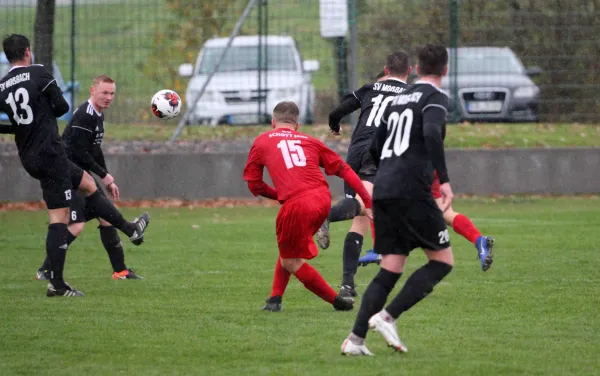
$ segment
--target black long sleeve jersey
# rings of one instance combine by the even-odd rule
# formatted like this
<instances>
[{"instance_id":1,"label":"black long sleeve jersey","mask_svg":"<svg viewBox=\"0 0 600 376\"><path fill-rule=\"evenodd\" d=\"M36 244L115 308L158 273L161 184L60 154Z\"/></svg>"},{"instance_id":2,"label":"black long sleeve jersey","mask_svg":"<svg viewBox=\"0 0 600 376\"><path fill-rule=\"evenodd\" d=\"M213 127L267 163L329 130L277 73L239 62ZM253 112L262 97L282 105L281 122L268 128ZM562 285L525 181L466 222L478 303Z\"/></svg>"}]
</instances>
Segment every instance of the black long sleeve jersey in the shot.
<instances>
[{"instance_id":1,"label":"black long sleeve jersey","mask_svg":"<svg viewBox=\"0 0 600 376\"><path fill-rule=\"evenodd\" d=\"M107 171L104 155L101 146L104 134L104 114L97 111L89 100L79 106L75 111L71 120L65 129L62 137L66 145L66 149L69 159L84 170L93 172L101 178L106 177Z\"/></svg>"},{"instance_id":2,"label":"black long sleeve jersey","mask_svg":"<svg viewBox=\"0 0 600 376\"><path fill-rule=\"evenodd\" d=\"M449 181L445 160L444 145L446 122L446 115L449 104L448 97L431 84L418 81L415 85L394 98L382 116L382 123L372 141L370 151L378 168L374 184L374 199L400 198L421 199L431 196L431 186L433 179L433 171L436 170L442 184Z\"/></svg>"}]
</instances>

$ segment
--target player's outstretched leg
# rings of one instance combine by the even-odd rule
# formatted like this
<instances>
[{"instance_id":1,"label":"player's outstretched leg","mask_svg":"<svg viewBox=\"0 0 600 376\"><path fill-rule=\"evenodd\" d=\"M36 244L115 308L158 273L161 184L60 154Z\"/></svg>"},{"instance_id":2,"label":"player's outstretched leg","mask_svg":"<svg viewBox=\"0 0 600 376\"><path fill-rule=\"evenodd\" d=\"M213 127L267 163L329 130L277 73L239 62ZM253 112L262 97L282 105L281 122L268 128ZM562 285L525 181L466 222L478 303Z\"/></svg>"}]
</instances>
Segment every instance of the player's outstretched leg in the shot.
<instances>
[{"instance_id":1,"label":"player's outstretched leg","mask_svg":"<svg viewBox=\"0 0 600 376\"><path fill-rule=\"evenodd\" d=\"M365 344L365 340L369 327L369 321L372 316L383 308L388 296L401 276L401 272L397 273L381 268L378 273L371 282L363 294L361 305L352 331L342 346L342 354L347 355L370 355L370 352L363 354L363 352L366 348Z\"/></svg>"},{"instance_id":2,"label":"player's outstretched leg","mask_svg":"<svg viewBox=\"0 0 600 376\"><path fill-rule=\"evenodd\" d=\"M275 267L274 276L271 294L269 298L265 302L267 303L260 309L267 311L274 312L278 312L282 310L282 299L290 279L291 273L286 270L281 263L281 258L278 258Z\"/></svg>"},{"instance_id":3,"label":"player's outstretched leg","mask_svg":"<svg viewBox=\"0 0 600 376\"><path fill-rule=\"evenodd\" d=\"M354 305L354 299L341 297L337 293L324 279L320 273L313 267L307 263L302 259L288 259L282 258L282 265L290 272L295 275L298 280L310 291L325 301L333 305L336 310L343 311L353 310Z\"/></svg>"},{"instance_id":4,"label":"player's outstretched leg","mask_svg":"<svg viewBox=\"0 0 600 376\"><path fill-rule=\"evenodd\" d=\"M101 224L98 227L102 243L108 255L113 271L112 278L116 280L125 279L130 279L139 280L144 278L135 273L134 269L129 269L125 264L124 257L125 259L124 252L121 240L117 232L116 228L101 220Z\"/></svg>"},{"instance_id":5,"label":"player's outstretched leg","mask_svg":"<svg viewBox=\"0 0 600 376\"><path fill-rule=\"evenodd\" d=\"M89 174L70 162L70 167L73 181L77 180L78 176L81 176L79 186L76 188L85 196L86 206L95 212L98 217L103 219L127 235L134 245L140 245L144 239L144 233L150 222L150 217L148 213L143 213L131 222L126 221L120 212L108 198L101 192L97 189L95 181Z\"/></svg>"},{"instance_id":6,"label":"player's outstretched leg","mask_svg":"<svg viewBox=\"0 0 600 376\"><path fill-rule=\"evenodd\" d=\"M431 293L436 285L447 275L449 274L453 267L453 260L451 248L446 248L445 250L435 251L426 251L430 261L422 267L414 272L408 279L400 291L388 305L369 320L369 326L374 330L381 334L389 345L398 351L407 352L406 346L401 342L397 332L395 322L402 313L407 311Z\"/></svg>"},{"instance_id":7,"label":"player's outstretched leg","mask_svg":"<svg viewBox=\"0 0 600 376\"><path fill-rule=\"evenodd\" d=\"M456 233L462 236L474 245L477 250L477 254L480 261L482 270L486 271L491 267L493 260L493 252L494 238L487 236L482 236L481 232L478 229L468 217L462 214L455 212L451 206L444 214L444 219L448 225L450 225Z\"/></svg>"}]
</instances>

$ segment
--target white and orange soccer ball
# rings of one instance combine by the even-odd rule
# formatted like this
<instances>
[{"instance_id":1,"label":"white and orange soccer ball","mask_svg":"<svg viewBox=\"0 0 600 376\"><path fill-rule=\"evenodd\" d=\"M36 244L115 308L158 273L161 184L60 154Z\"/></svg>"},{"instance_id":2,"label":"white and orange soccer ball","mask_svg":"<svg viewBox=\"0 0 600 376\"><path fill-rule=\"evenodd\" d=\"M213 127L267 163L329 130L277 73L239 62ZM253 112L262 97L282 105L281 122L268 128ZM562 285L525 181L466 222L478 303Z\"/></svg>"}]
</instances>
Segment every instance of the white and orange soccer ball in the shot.
<instances>
[{"instance_id":1,"label":"white and orange soccer ball","mask_svg":"<svg viewBox=\"0 0 600 376\"><path fill-rule=\"evenodd\" d=\"M181 98L176 92L172 90L165 89L157 92L152 98L151 105L152 111L156 117L163 119L170 119L178 116L181 110L182 102Z\"/></svg>"}]
</instances>

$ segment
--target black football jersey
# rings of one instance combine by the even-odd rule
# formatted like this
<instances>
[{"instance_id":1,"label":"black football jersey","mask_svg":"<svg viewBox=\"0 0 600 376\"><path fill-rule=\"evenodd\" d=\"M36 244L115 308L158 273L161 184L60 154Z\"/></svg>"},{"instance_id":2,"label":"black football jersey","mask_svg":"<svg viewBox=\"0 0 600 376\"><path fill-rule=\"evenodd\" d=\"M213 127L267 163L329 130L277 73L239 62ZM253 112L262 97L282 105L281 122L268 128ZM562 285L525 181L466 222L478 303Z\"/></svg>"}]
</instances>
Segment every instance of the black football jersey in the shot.
<instances>
[{"instance_id":1,"label":"black football jersey","mask_svg":"<svg viewBox=\"0 0 600 376\"><path fill-rule=\"evenodd\" d=\"M400 198L419 199L431 196L431 188L434 168L437 172L441 183L449 181L445 161L443 141L445 137L445 119L449 104L448 97L437 88L431 84L418 81L415 85L392 99L382 117L381 125L378 129L371 146L371 154L378 165L378 169L374 184L373 199Z\"/></svg>"},{"instance_id":2,"label":"black football jersey","mask_svg":"<svg viewBox=\"0 0 600 376\"><path fill-rule=\"evenodd\" d=\"M89 100L79 106L74 112L70 122L65 129L62 136L65 143L68 157L76 164L84 170L93 172L102 178L107 174L105 161L101 146L104 135L104 114L97 111Z\"/></svg>"},{"instance_id":3,"label":"black football jersey","mask_svg":"<svg viewBox=\"0 0 600 376\"><path fill-rule=\"evenodd\" d=\"M399 79L391 78L386 80L365 85L348 95L352 95L358 100L361 110L359 118L352 135L351 140L351 146L354 145L364 144L369 145L375 132L376 128L380 125L383 114L393 97L405 91L410 86Z\"/></svg>"},{"instance_id":4,"label":"black football jersey","mask_svg":"<svg viewBox=\"0 0 600 376\"><path fill-rule=\"evenodd\" d=\"M41 65L32 65L28 66L14 66L0 81L0 111L7 114L15 132L15 140L20 156L29 155L52 154L63 147L60 140L56 117L62 115L68 111L68 104L64 99L61 91L52 75Z\"/></svg>"}]
</instances>

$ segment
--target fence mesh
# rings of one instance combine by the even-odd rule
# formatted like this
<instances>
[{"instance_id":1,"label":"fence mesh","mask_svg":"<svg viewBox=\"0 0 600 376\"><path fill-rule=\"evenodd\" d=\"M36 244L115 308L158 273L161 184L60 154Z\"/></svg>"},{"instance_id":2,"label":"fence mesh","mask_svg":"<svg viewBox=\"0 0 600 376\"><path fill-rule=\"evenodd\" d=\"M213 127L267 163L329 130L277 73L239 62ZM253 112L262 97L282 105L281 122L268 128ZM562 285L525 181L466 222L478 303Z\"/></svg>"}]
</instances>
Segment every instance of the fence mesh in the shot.
<instances>
[{"instance_id":1,"label":"fence mesh","mask_svg":"<svg viewBox=\"0 0 600 376\"><path fill-rule=\"evenodd\" d=\"M597 93L600 88L600 0L523 0L501 1L473 0L348 0L347 16L350 26L356 25L356 38L348 31L345 38L325 38L321 36L320 5L318 0L262 0L262 8L255 8L242 27L240 35L289 36L296 43L290 46L284 38L263 43L269 45L260 51L251 37L244 46L232 47L202 100L214 101L214 105L199 106L198 116L222 106L223 121L237 105L249 114L260 107L253 102L264 101L269 108L273 100L291 98L301 102L307 119L325 123L328 112L339 100L339 91L351 90L371 80L382 70L387 54L396 50L408 51L414 59L417 47L428 42L439 42L451 45L452 30L457 32L458 60L457 90L448 89L465 119L474 114L495 121L503 116L493 116L495 112L509 118L528 120L532 114L547 122L599 122L600 104ZM107 117L109 121L126 124L155 122L149 104L152 95L160 89L171 88L183 95L185 104L189 84L197 84L216 61L216 50L197 65L198 55L205 42L211 38L228 36L249 2L236 0L56 0L54 39L54 58L65 83L72 80L81 84L75 101L86 100L92 77L106 73L117 81L117 98ZM3 21L2 33L23 33L33 40L36 9L34 0L0 0L0 17ZM195 65L193 78L179 76L179 66L186 63ZM311 73L303 72L301 61L318 61L319 69ZM502 49L477 49L465 50L461 47L498 47ZM450 17L453 4L457 5L457 18ZM348 67L347 75L340 74L339 68ZM357 46L356 55L351 54L353 46ZM358 77L358 83L352 83L351 77Z\"/></svg>"}]
</instances>

